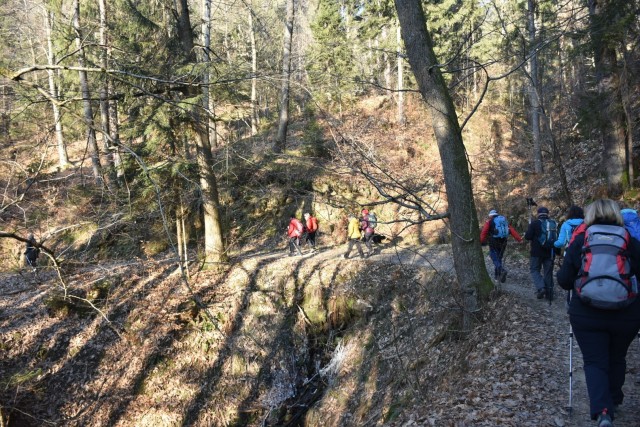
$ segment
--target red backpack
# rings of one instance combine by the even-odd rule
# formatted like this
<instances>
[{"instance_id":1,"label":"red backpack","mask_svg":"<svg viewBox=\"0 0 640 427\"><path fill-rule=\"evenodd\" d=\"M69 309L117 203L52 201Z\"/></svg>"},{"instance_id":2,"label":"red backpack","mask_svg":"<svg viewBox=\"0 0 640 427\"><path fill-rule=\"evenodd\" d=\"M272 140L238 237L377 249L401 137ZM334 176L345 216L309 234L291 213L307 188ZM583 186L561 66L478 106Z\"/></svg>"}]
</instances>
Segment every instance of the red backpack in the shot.
<instances>
[{"instance_id":1,"label":"red backpack","mask_svg":"<svg viewBox=\"0 0 640 427\"><path fill-rule=\"evenodd\" d=\"M636 277L632 275L628 248L630 236L626 229L620 226L595 224L586 229L582 253L582 266L573 287L584 304L600 309L613 310L621 309L628 306L637 298L638 288Z\"/></svg>"}]
</instances>

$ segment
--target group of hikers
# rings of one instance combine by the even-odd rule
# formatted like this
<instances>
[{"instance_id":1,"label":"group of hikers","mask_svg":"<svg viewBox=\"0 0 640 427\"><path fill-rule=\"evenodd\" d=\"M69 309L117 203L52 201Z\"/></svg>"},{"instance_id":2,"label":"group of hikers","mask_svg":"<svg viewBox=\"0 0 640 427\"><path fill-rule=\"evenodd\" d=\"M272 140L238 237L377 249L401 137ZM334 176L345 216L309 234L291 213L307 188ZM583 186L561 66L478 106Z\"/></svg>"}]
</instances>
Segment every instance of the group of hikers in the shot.
<instances>
[{"instance_id":1,"label":"group of hikers","mask_svg":"<svg viewBox=\"0 0 640 427\"><path fill-rule=\"evenodd\" d=\"M304 223L295 216L295 214L291 214L289 224L287 230L287 235L289 239L289 256L293 256L296 250L301 257L303 255L301 250L302 240L301 240L304 236L304 241L310 246L312 252L316 252L316 234L318 230L318 220L308 212L303 213Z\"/></svg>"},{"instance_id":2,"label":"group of hikers","mask_svg":"<svg viewBox=\"0 0 640 427\"><path fill-rule=\"evenodd\" d=\"M575 336L582 353L589 400L591 419L596 421L598 427L612 427L615 414L624 399L622 388L625 380L627 350L640 331L640 303L637 280L640 275L640 219L636 210L628 207L621 208L616 202L608 199L599 199L583 208L571 205L566 214L566 219L559 229L556 221L550 218L548 208L538 206L536 218L531 218L524 239L530 242L530 272L538 299L553 299L553 269L555 256L562 255L562 264L556 276L558 285L567 292L567 305L571 328L570 335ZM507 275L503 260L509 234L520 243L523 239L496 210L491 210L481 232L481 243L489 246L489 253L494 265L494 278L504 283Z\"/></svg>"},{"instance_id":3,"label":"group of hikers","mask_svg":"<svg viewBox=\"0 0 640 427\"><path fill-rule=\"evenodd\" d=\"M347 260L354 244L361 258L367 258L374 254L373 242L376 235L375 231L378 222L375 213L370 212L366 209L362 209L360 217L356 217L353 213L348 215L347 235L347 250L343 257ZM287 236L289 240L289 256L294 256L296 252L301 256L303 255L301 248L303 241L311 247L311 252L316 252L316 234L318 230L318 220L308 212L304 212L304 222L297 218L294 213L291 214L287 230ZM362 240L367 248L367 253L365 254L362 247Z\"/></svg>"}]
</instances>

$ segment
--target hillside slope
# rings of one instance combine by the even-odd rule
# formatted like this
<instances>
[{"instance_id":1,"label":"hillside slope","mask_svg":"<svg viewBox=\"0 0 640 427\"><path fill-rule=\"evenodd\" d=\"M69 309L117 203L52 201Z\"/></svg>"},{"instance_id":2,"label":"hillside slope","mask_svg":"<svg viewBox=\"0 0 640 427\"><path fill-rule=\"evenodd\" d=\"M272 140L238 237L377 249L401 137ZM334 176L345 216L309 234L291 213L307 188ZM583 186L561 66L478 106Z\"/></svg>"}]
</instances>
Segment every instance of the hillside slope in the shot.
<instances>
[{"instance_id":1,"label":"hillside slope","mask_svg":"<svg viewBox=\"0 0 640 427\"><path fill-rule=\"evenodd\" d=\"M4 422L11 426L60 425L122 426L225 425L299 425L564 426L592 425L586 418L586 392L580 378L580 354L574 345L574 415L570 419L565 408L568 397L568 324L561 299L550 305L533 298L521 249L513 250L510 279L480 317L477 329L465 340L458 339L459 307L452 292L450 251L446 245L416 248L385 246L369 260L342 260L343 246L300 257L288 257L281 251L239 259L221 273L198 273L192 289L186 288L173 264L159 260L104 264L68 271L67 292L92 301L102 315L80 300L72 306L59 303L60 286L53 272L40 272L38 278L29 275L4 275L0 283L1 379ZM626 405L616 426L638 426L635 416L640 410L640 352L630 349ZM188 299L193 295L207 305L210 318Z\"/></svg>"}]
</instances>

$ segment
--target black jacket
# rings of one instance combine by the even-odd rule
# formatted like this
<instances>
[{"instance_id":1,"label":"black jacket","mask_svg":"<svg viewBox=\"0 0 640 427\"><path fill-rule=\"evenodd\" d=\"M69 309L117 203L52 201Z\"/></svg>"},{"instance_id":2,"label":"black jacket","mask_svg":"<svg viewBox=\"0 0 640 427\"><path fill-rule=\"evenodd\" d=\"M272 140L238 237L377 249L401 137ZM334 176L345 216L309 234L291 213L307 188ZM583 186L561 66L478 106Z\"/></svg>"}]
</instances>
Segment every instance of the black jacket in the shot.
<instances>
[{"instance_id":1,"label":"black jacket","mask_svg":"<svg viewBox=\"0 0 640 427\"><path fill-rule=\"evenodd\" d=\"M529 225L524 237L526 240L531 241L531 245L530 254L531 257L546 258L551 258L554 254L554 249L546 249L541 246L539 242L539 238L542 233L542 228L541 221L538 219L532 221Z\"/></svg>"},{"instance_id":2,"label":"black jacket","mask_svg":"<svg viewBox=\"0 0 640 427\"><path fill-rule=\"evenodd\" d=\"M582 250L585 235L584 232L574 236L574 240L567 249L562 266L556 276L558 285L565 290L573 290L575 281L582 265ZM640 297L629 306L620 310L604 310L593 308L583 304L578 296L574 294L570 303L568 313L574 315L600 316L602 317L640 320ZM631 273L640 279L640 242L631 236L628 249L631 265Z\"/></svg>"}]
</instances>

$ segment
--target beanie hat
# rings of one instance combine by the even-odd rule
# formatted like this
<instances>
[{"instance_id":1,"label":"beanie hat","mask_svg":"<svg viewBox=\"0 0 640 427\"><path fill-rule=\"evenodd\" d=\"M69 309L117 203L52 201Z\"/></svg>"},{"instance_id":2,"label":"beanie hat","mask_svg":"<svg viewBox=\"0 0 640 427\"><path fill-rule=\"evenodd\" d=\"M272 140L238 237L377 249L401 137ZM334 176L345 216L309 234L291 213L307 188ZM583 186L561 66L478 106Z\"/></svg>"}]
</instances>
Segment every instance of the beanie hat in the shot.
<instances>
[{"instance_id":1,"label":"beanie hat","mask_svg":"<svg viewBox=\"0 0 640 427\"><path fill-rule=\"evenodd\" d=\"M364 209L360 212L364 215L367 215L369 213L367 209Z\"/></svg>"},{"instance_id":2,"label":"beanie hat","mask_svg":"<svg viewBox=\"0 0 640 427\"><path fill-rule=\"evenodd\" d=\"M540 207L537 209L538 217L548 217L549 211L546 207Z\"/></svg>"},{"instance_id":3,"label":"beanie hat","mask_svg":"<svg viewBox=\"0 0 640 427\"><path fill-rule=\"evenodd\" d=\"M498 214L499 213L495 210L490 210L489 214L487 215L491 217L493 216L497 216Z\"/></svg>"}]
</instances>

